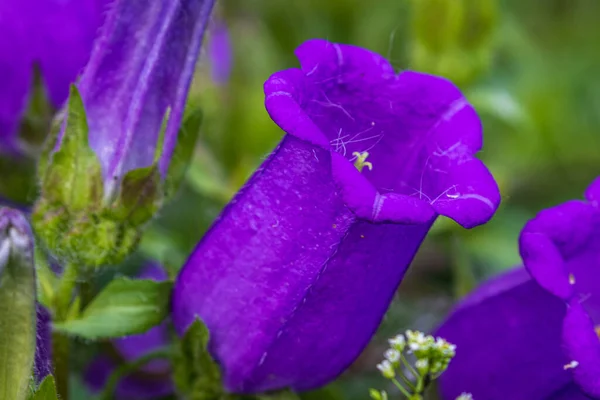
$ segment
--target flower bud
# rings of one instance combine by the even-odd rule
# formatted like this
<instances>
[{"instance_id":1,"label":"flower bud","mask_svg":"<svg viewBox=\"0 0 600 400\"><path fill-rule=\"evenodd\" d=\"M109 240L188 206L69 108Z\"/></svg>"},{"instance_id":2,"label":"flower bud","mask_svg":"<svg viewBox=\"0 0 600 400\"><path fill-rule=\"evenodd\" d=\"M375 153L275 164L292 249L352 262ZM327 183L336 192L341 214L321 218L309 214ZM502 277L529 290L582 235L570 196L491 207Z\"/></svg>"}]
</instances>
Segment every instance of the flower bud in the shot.
<instances>
[{"instance_id":1,"label":"flower bud","mask_svg":"<svg viewBox=\"0 0 600 400\"><path fill-rule=\"evenodd\" d=\"M33 258L34 241L28 224L24 216L15 210L7 208L0 208L0 347L2 351L0 355L0 386L6 399L25 399L28 391L28 385L31 377L36 347L36 315L35 272Z\"/></svg>"},{"instance_id":2,"label":"flower bud","mask_svg":"<svg viewBox=\"0 0 600 400\"><path fill-rule=\"evenodd\" d=\"M59 258L92 266L118 263L131 252L137 243L143 225L150 220L181 178L191 155L198 127L185 135L179 133L187 97L204 32L215 0L159 0L148 3L135 0L116 0L112 5L105 24L79 83L71 88L68 106L61 126L55 127L52 143L40 164L42 195L33 214L34 227L45 245Z\"/></svg>"}]
</instances>

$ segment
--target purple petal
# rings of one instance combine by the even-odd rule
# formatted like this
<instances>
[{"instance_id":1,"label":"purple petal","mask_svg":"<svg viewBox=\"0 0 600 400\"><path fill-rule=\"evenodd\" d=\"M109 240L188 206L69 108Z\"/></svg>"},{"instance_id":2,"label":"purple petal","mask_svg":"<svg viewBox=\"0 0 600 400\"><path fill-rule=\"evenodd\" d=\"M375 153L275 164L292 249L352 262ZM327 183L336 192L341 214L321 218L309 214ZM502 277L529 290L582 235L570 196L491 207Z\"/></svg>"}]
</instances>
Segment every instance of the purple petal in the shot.
<instances>
[{"instance_id":1,"label":"purple petal","mask_svg":"<svg viewBox=\"0 0 600 400\"><path fill-rule=\"evenodd\" d=\"M94 40L103 21L104 8L114 0L68 0L64 1L50 0L37 0L35 7L35 12L38 17L35 28L39 33L36 51L36 61L39 62L44 79L51 100L56 107L61 106L68 96L69 85L73 83L89 59Z\"/></svg>"},{"instance_id":2,"label":"purple petal","mask_svg":"<svg viewBox=\"0 0 600 400\"><path fill-rule=\"evenodd\" d=\"M233 53L228 29L224 22L216 19L211 26L209 48L212 76L213 82L220 85L228 83L231 74Z\"/></svg>"},{"instance_id":3,"label":"purple petal","mask_svg":"<svg viewBox=\"0 0 600 400\"><path fill-rule=\"evenodd\" d=\"M165 174L173 151L202 39L214 0L162 0L150 2L140 2L136 0L116 0L112 8L78 86L83 98L88 118L90 144L100 159L105 179L110 192L113 182L118 182L124 173L133 169L147 167L153 163L164 114L170 109L161 158L159 164L161 175Z\"/></svg>"},{"instance_id":4,"label":"purple petal","mask_svg":"<svg viewBox=\"0 0 600 400\"><path fill-rule=\"evenodd\" d=\"M23 16L23 2L3 1L0 4L0 56L0 77L2 77L2 90L0 90L0 150L15 152L16 148L15 137L20 117L26 106L27 98L31 83L31 44L27 34L26 20Z\"/></svg>"},{"instance_id":5,"label":"purple petal","mask_svg":"<svg viewBox=\"0 0 600 400\"><path fill-rule=\"evenodd\" d=\"M168 323L165 322L160 325L153 328L143 334L113 340L113 344L121 356L127 361L132 361L138 358L167 345L170 341L168 327ZM143 367L143 371L154 373L166 373L170 371L170 364L169 360L163 359L157 359L146 363Z\"/></svg>"},{"instance_id":6,"label":"purple petal","mask_svg":"<svg viewBox=\"0 0 600 400\"><path fill-rule=\"evenodd\" d=\"M436 334L457 345L456 356L440 379L440 387L444 400L453 400L463 392L472 393L475 399L496 400L517 400L554 399L571 381L571 375L562 368L568 362L561 350L561 328L566 308L563 302L546 292L527 276L527 272L521 268L503 274L489 281L466 298L438 330Z\"/></svg>"},{"instance_id":7,"label":"purple petal","mask_svg":"<svg viewBox=\"0 0 600 400\"><path fill-rule=\"evenodd\" d=\"M34 370L35 377L37 382L41 382L44 378L52 372L51 340L51 326L50 328L51 317L50 313L46 309L46 308L38 304L37 309L37 324L36 347Z\"/></svg>"},{"instance_id":8,"label":"purple petal","mask_svg":"<svg viewBox=\"0 0 600 400\"><path fill-rule=\"evenodd\" d=\"M68 89L88 60L92 48L92 44L103 18L103 9L110 0L69 0L65 1L47 0L36 0L31 2L13 1L3 1L0 5L0 52L3 56L0 60L0 75L2 79L2 89L0 93L0 146L11 151L17 150L15 139L20 119L27 106L32 79L33 66L38 63L51 101L54 107L59 108L67 97Z\"/></svg>"},{"instance_id":9,"label":"purple petal","mask_svg":"<svg viewBox=\"0 0 600 400\"><path fill-rule=\"evenodd\" d=\"M234 392L259 392L288 386L300 391L320 386L335 378L358 356L377 328L407 268L439 211L470 227L489 220L499 202L498 188L490 175L472 156L481 146L480 123L456 87L440 78L408 71L396 76L390 64L377 54L358 48L316 40L307 42L296 51L303 68L277 72L265 83L266 107L273 120L288 134L231 202L195 250L178 277L173 297L172 318L181 335L198 315L211 331L211 351L223 369L225 387ZM352 152L369 151L374 170L359 172L353 165Z\"/></svg>"},{"instance_id":10,"label":"purple petal","mask_svg":"<svg viewBox=\"0 0 600 400\"><path fill-rule=\"evenodd\" d=\"M582 306L576 299L570 305L563 323L563 341L565 350L565 354L569 361L577 361L577 366L572 371L575 380L587 394L596 398L600 397L600 341L594 327L594 323Z\"/></svg>"},{"instance_id":11,"label":"purple petal","mask_svg":"<svg viewBox=\"0 0 600 400\"><path fill-rule=\"evenodd\" d=\"M117 387L115 395L115 400L140 400L155 399L172 394L174 389L167 375L145 375L135 374L127 376L121 380ZM98 358L89 366L84 375L84 380L89 388L96 393L101 392L110 376L117 366L109 357L102 356Z\"/></svg>"},{"instance_id":12,"label":"purple petal","mask_svg":"<svg viewBox=\"0 0 600 400\"><path fill-rule=\"evenodd\" d=\"M576 383L587 393L592 396L600 396L600 342L594 328L600 321L600 280L598 276L600 265L600 206L597 202L600 180L596 179L586 192L587 201L570 201L543 211L526 225L522 232L520 240L520 249L525 265L534 279L550 293L565 301L569 304L568 312L563 324L563 348L569 362L574 362L577 366L571 369Z\"/></svg>"}]
</instances>

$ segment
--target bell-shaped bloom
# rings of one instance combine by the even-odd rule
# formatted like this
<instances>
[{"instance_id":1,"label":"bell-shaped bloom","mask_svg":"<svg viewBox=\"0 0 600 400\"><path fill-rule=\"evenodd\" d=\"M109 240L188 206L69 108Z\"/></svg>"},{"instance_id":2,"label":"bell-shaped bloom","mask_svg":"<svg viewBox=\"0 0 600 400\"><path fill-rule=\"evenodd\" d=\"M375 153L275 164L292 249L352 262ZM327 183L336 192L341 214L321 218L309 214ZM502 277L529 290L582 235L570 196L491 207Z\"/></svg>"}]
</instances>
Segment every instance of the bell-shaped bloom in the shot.
<instances>
[{"instance_id":1,"label":"bell-shaped bloom","mask_svg":"<svg viewBox=\"0 0 600 400\"><path fill-rule=\"evenodd\" d=\"M453 399L463 391L472 392L474 399L549 400L600 399L600 340L598 336L600 320L600 187L600 178L587 189L584 201L574 200L543 211L525 225L520 237L520 250L525 269L521 268L506 273L485 283L463 301L436 333L457 345L456 356L440 380L443 399Z\"/></svg>"},{"instance_id":2,"label":"bell-shaped bloom","mask_svg":"<svg viewBox=\"0 0 600 400\"><path fill-rule=\"evenodd\" d=\"M211 331L210 350L222 369L225 388L234 392L257 392L288 387L298 390L311 389L329 382L351 364L372 337L417 249L437 216L446 215L469 229L490 219L501 200L497 185L483 163L473 156L482 146L481 124L473 108L453 84L442 78L409 71L396 74L388 61L367 49L311 39L296 50L302 68L277 72L265 82L266 108L273 120L286 132L286 136L224 210L189 258L176 280L172 303L172 318L180 335L199 316Z\"/></svg>"},{"instance_id":3,"label":"bell-shaped bloom","mask_svg":"<svg viewBox=\"0 0 600 400\"><path fill-rule=\"evenodd\" d=\"M107 380L121 362L131 362L150 353L167 346L170 342L168 325L166 322L151 329L143 334L131 336L114 340L112 344L114 351L111 355L100 355L88 368L85 374L85 380L90 389L94 391L100 391L105 387ZM154 359L145 364L137 371L126 376L118 383L115 394L115 399L132 400L152 399L159 398L172 394L174 390L173 385L170 379L171 366L169 361L165 359ZM163 268L155 264L149 264L144 267L139 276L140 279L150 279L160 281L168 279L167 275Z\"/></svg>"},{"instance_id":4,"label":"bell-shaped bloom","mask_svg":"<svg viewBox=\"0 0 600 400\"><path fill-rule=\"evenodd\" d=\"M92 266L118 263L133 250L141 232L141 226L154 215L177 181L181 179L193 151L197 129L179 135L187 97L204 34L215 0L160 0L149 2L134 0L114 0L80 81L72 89L62 126L57 129L51 149L42 159L40 170L42 185L41 196L33 215L34 227L50 251L61 259Z\"/></svg>"},{"instance_id":5,"label":"bell-shaped bloom","mask_svg":"<svg viewBox=\"0 0 600 400\"><path fill-rule=\"evenodd\" d=\"M18 153L22 147L17 138L20 122L24 114L32 92L34 65L39 68L47 96L55 110L60 107L67 97L69 84L74 82L89 58L94 38L102 22L105 5L112 0L69 0L65 1L47 0L36 0L32 1L0 1L0 82L2 83L0 93L0 152Z\"/></svg>"}]
</instances>

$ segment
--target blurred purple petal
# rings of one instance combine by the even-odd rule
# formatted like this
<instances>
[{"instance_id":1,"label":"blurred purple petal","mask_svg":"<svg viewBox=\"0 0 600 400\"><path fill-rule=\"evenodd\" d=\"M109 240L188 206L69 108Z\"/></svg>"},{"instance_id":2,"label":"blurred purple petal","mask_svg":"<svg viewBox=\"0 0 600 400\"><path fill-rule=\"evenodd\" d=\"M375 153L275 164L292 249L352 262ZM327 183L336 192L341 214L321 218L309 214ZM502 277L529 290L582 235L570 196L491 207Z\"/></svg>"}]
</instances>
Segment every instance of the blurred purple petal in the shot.
<instances>
[{"instance_id":1,"label":"blurred purple petal","mask_svg":"<svg viewBox=\"0 0 600 400\"><path fill-rule=\"evenodd\" d=\"M451 361L448 370L440 377L440 388L444 400L453 400L463 392L470 392L475 399L498 400L519 400L549 399L571 382L570 373L562 368L568 361L560 347L562 323L566 309L564 303L543 290L531 279L522 267L503 274L491 280L467 297L447 319L436 334L457 345L456 357Z\"/></svg>"},{"instance_id":2,"label":"blurred purple petal","mask_svg":"<svg viewBox=\"0 0 600 400\"><path fill-rule=\"evenodd\" d=\"M0 93L0 150L16 151L17 147L15 140L20 119L27 106L33 75L33 64L38 64L51 101L56 108L60 107L67 97L69 84L75 81L77 76L88 60L94 38L102 22L104 8L111 0L36 0L28 2L20 1L0 1L0 60L0 74L2 85Z\"/></svg>"},{"instance_id":3,"label":"blurred purple petal","mask_svg":"<svg viewBox=\"0 0 600 400\"><path fill-rule=\"evenodd\" d=\"M489 221L500 201L499 190L488 170L473 156L481 147L481 124L474 111L456 87L442 78L407 71L397 75L388 61L371 51L314 39L297 48L301 68L277 72L265 84L266 107L273 120L287 133L282 142L236 195L194 251L178 277L172 302L172 317L181 335L198 315L211 331L211 352L223 368L225 387L233 392L258 392L288 387L302 391L328 383L352 363L373 335L414 255L438 213L449 216L468 228ZM353 164L366 150L372 167L360 172Z\"/></svg>"},{"instance_id":4,"label":"blurred purple petal","mask_svg":"<svg viewBox=\"0 0 600 400\"><path fill-rule=\"evenodd\" d=\"M143 375L138 373L126 377L118 384L115 395L115 400L140 400L155 399L172 394L174 389L170 381L167 376L151 375ZM90 365L84 375L84 379L89 388L93 391L97 393L103 390L108 379L117 366L115 362L108 357L104 356L100 356Z\"/></svg>"},{"instance_id":5,"label":"blurred purple petal","mask_svg":"<svg viewBox=\"0 0 600 400\"><path fill-rule=\"evenodd\" d=\"M213 82L220 85L224 85L228 83L231 75L233 53L228 29L224 22L216 19L211 26L210 33L209 52Z\"/></svg>"}]
</instances>

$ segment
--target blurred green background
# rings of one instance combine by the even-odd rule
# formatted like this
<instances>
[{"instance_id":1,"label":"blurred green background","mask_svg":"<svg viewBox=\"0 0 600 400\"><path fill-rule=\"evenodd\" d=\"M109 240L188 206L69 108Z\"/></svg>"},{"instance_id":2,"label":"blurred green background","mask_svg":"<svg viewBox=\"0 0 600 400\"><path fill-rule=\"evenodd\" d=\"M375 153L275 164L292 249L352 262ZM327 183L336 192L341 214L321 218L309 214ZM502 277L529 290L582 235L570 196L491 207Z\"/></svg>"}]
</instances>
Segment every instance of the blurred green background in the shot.
<instances>
[{"instance_id":1,"label":"blurred green background","mask_svg":"<svg viewBox=\"0 0 600 400\"><path fill-rule=\"evenodd\" d=\"M262 84L272 72L298 66L293 50L305 40L317 37L366 47L388 57L397 70L412 69L443 75L458 83L478 111L484 123L484 148L480 155L495 175L502 192L502 206L489 224L466 232L448 220L439 220L421 249L381 327L379 333L355 364L337 381L324 390L302 396L306 399L367 399L369 386L387 390L395 398L401 398L375 368L387 346L387 338L406 329L432 330L457 299L469 292L480 280L520 263L516 241L522 225L540 209L581 196L586 186L600 171L600 0L221 0L215 17L224 21L230 31L233 55L232 75L227 83L211 82L209 54L203 55L191 97L205 112L199 147L186 181L178 197L163 210L143 239L139 254L162 261L174 274L227 201L282 137L282 131L271 121L264 108Z\"/></svg>"},{"instance_id":2,"label":"blurred green background","mask_svg":"<svg viewBox=\"0 0 600 400\"><path fill-rule=\"evenodd\" d=\"M282 131L271 121L263 106L262 84L274 71L297 66L293 51L301 42L314 37L363 46L387 56L397 70L412 69L443 75L457 82L477 109L484 123L484 149L480 154L500 184L503 203L495 218L486 225L466 232L448 220L440 220L420 250L377 336L352 368L326 390L305 398L322 399L367 399L369 386L384 389L400 398L375 368L387 346L386 338L407 329L432 330L454 303L482 279L520 263L516 241L522 225L541 209L581 195L589 182L600 173L600 4L598 0L294 0L224 0L217 11L230 30L233 52L233 70L230 81L224 85L210 84L208 60L202 62L193 95L206 112L198 151L183 194L166 209L144 242L143 251L177 268L229 197L238 188L282 137Z\"/></svg>"}]
</instances>

